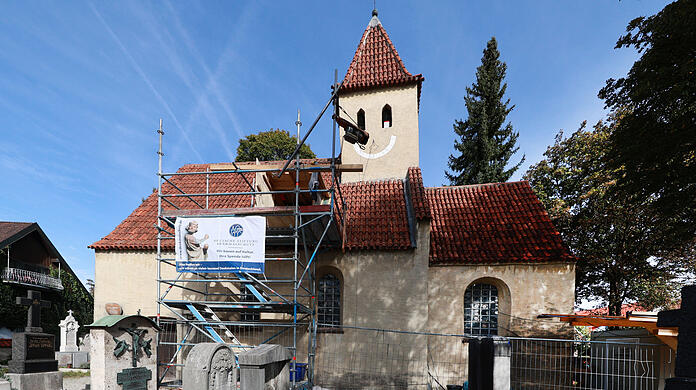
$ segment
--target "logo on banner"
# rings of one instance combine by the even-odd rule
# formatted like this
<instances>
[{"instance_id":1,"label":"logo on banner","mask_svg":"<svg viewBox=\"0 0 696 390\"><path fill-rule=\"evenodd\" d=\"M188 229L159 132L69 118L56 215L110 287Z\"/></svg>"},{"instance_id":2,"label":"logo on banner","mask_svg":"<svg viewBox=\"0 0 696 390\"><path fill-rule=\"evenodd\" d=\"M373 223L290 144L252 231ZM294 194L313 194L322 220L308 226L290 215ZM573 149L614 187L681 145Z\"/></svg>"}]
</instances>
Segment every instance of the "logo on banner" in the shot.
<instances>
[{"instance_id":1,"label":"logo on banner","mask_svg":"<svg viewBox=\"0 0 696 390\"><path fill-rule=\"evenodd\" d=\"M229 234L233 237L239 237L243 234L244 230L242 226L239 224L233 224L230 228L229 230Z\"/></svg>"}]
</instances>

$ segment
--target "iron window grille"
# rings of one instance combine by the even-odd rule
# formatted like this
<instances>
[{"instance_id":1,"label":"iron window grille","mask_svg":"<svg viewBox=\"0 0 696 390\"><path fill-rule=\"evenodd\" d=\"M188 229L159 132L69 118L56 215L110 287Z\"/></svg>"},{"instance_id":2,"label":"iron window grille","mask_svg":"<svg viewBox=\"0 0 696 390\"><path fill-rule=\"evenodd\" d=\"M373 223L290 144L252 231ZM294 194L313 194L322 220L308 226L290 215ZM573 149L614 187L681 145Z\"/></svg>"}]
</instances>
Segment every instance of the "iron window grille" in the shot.
<instances>
[{"instance_id":1,"label":"iron window grille","mask_svg":"<svg viewBox=\"0 0 696 390\"><path fill-rule=\"evenodd\" d=\"M341 310L340 306L341 300L340 282L338 278L331 274L326 274L319 279L318 284L318 300L317 304L318 314L318 322L322 324L335 325L341 325Z\"/></svg>"},{"instance_id":2,"label":"iron window grille","mask_svg":"<svg viewBox=\"0 0 696 390\"><path fill-rule=\"evenodd\" d=\"M465 333L475 335L498 335L498 292L496 287L492 285L483 283L477 283L470 286L466 289L464 299L464 328Z\"/></svg>"}]
</instances>

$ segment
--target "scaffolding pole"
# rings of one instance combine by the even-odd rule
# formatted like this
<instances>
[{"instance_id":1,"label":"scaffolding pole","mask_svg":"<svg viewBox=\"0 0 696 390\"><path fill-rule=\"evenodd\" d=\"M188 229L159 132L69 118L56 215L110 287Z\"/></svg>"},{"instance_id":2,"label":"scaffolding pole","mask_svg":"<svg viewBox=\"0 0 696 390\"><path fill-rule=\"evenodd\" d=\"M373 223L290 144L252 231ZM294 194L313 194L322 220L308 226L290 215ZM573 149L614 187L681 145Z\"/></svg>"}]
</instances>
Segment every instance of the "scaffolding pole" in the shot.
<instances>
[{"instance_id":1,"label":"scaffolding pole","mask_svg":"<svg viewBox=\"0 0 696 390\"><path fill-rule=\"evenodd\" d=\"M154 227L157 231L157 307L156 322L162 330L157 338L159 357L157 377L158 388L180 388L183 363L190 349L200 342L224 342L237 354L262 343L279 343L292 351L291 370L297 372L300 329L306 329L307 341L306 345L307 381L302 383L295 374L292 379L292 387L313 386L316 345L316 260L321 248L326 246L341 247L343 237L340 233L345 209L340 192L336 159L336 121L334 117L332 131L332 149L330 161L322 167L303 164L298 153L293 153L282 168L232 164L233 169L218 169L209 167L194 171L163 172L162 166L164 153L162 143L164 132L161 119L157 132L159 140L158 158L157 221ZM171 268L164 272L163 266L176 266L176 259L170 253L175 235L174 226L175 219L183 216L200 218L259 215L269 218L289 218L293 225L289 228L267 227L266 246L276 250L266 254L265 261L272 262L270 277L241 272L229 273L177 273L176 277L171 277ZM329 106L333 106L334 116L338 115L338 75L334 75L331 98L302 139L299 109L297 115L297 152ZM270 180L279 180L284 173L295 179L289 188L259 187ZM218 208L227 199L248 196L252 200L242 208ZM322 179L326 188L312 188L302 180L310 180L323 172L331 177ZM226 188L223 179L236 176L243 180L244 187ZM273 198L274 207L261 207L259 203L262 196ZM289 201L284 205L276 203L276 197ZM198 188L190 185L194 181L201 184ZM294 161L294 167L286 169Z\"/></svg>"}]
</instances>

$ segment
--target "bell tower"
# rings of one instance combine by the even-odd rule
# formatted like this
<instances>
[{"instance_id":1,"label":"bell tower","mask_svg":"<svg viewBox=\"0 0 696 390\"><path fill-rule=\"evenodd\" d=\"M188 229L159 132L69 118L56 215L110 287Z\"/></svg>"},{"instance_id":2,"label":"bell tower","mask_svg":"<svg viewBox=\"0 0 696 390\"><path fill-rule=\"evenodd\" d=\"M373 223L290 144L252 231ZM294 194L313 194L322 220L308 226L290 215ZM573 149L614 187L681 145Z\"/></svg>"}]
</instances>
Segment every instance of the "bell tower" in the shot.
<instances>
[{"instance_id":1,"label":"bell tower","mask_svg":"<svg viewBox=\"0 0 696 390\"><path fill-rule=\"evenodd\" d=\"M371 19L359 43L339 93L339 115L361 126L369 133L370 137L366 145L351 144L343 140L341 150L342 163L363 163L363 173L343 173L342 182L366 181L393 178L404 179L410 166L419 166L419 122L418 118L421 87L424 79L421 74L413 75L407 71L387 33L377 16L377 10L373 10Z\"/></svg>"}]
</instances>

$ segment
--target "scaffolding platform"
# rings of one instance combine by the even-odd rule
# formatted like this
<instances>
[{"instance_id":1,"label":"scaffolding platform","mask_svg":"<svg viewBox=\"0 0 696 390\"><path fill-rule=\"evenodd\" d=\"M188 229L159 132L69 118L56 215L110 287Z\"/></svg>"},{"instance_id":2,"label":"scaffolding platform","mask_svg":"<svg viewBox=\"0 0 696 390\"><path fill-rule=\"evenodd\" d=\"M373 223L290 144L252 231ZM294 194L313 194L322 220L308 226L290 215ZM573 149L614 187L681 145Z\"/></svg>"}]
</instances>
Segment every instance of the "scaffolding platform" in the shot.
<instances>
[{"instance_id":1,"label":"scaffolding platform","mask_svg":"<svg viewBox=\"0 0 696 390\"><path fill-rule=\"evenodd\" d=\"M181 368L191 347L200 342L220 342L236 348L248 348L265 343L281 344L293 352L293 362L306 360L308 382L292 381L291 388L311 388L316 345L316 260L321 248L341 248L346 208L340 186L341 172L363 172L362 164L341 164L336 155L338 96L340 85L336 84L329 100L293 153L286 161L209 164L203 171L162 172L162 138L164 131L160 119L158 156L157 271L157 325L166 325L168 330L157 335L157 345L161 350L157 380L158 388L175 388L181 384ZM267 220L265 233L267 272L271 269L270 276L243 272L215 273L188 272L189 278L178 272L174 276L163 277L163 268L169 276L176 262L171 257L171 240L176 239L173 230L177 217L208 218L262 216ZM333 104L333 140L330 158L302 160L298 157L299 150L320 119ZM240 185L226 187L220 183L234 176ZM298 347L299 337L307 336L306 351ZM208 206L243 205L251 207L213 208ZM298 111L297 121L298 139L301 125ZM173 291L180 291L180 296L168 296Z\"/></svg>"},{"instance_id":2,"label":"scaffolding platform","mask_svg":"<svg viewBox=\"0 0 696 390\"><path fill-rule=\"evenodd\" d=\"M266 216L267 229L266 240L268 246L287 246L293 244L295 228L295 206L275 206L271 207L257 207L214 209L195 209L163 210L162 216L171 227L177 217L204 217L253 216ZM306 244L315 244L322 241L325 246L340 247L342 236L339 224L335 223L330 225L329 221L334 217L329 204L313 205L299 206L298 210L300 227Z\"/></svg>"},{"instance_id":3,"label":"scaffolding platform","mask_svg":"<svg viewBox=\"0 0 696 390\"><path fill-rule=\"evenodd\" d=\"M196 301L196 302L176 300L166 300L161 302L173 308L188 310L188 305L192 305L199 310L204 310L207 308L222 312L235 312L280 313L293 314L296 307L298 313L311 314L311 309L304 305L298 303L272 302L257 303L255 302L243 302L245 303L236 302Z\"/></svg>"}]
</instances>

